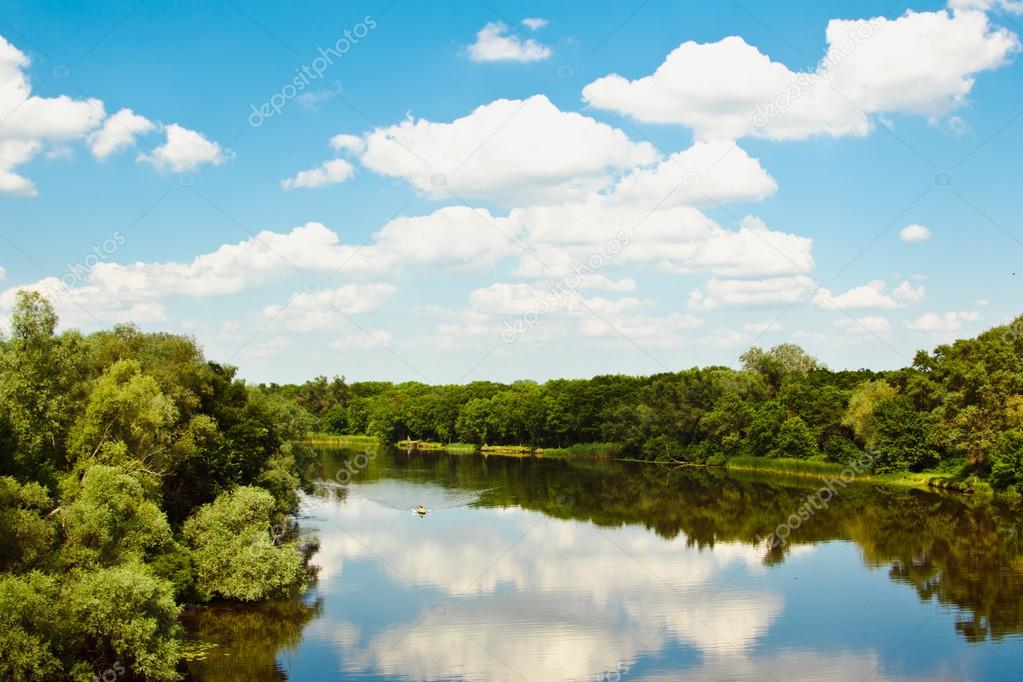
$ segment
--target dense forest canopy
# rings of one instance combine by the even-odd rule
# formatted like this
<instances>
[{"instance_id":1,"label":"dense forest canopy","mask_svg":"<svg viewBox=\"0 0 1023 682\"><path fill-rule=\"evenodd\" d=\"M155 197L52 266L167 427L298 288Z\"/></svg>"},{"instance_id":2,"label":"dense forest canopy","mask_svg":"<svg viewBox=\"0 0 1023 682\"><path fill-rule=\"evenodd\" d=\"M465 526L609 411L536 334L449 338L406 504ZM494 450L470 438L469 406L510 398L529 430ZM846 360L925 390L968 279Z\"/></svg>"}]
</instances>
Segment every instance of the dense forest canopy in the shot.
<instances>
[{"instance_id":1,"label":"dense forest canopy","mask_svg":"<svg viewBox=\"0 0 1023 682\"><path fill-rule=\"evenodd\" d=\"M56 334L57 319L50 304L36 293L21 293L8 337L0 339L0 534L0 678L15 680L92 680L106 669L152 680L176 679L180 648L180 604L222 599L250 601L293 592L306 583L305 561L294 540L270 537L269 525L296 505L300 450L288 442L304 435L313 424L300 406L237 380L233 368L206 361L192 339L164 334L144 334L129 325L85 336L73 331Z\"/></svg>"},{"instance_id":2,"label":"dense forest canopy","mask_svg":"<svg viewBox=\"0 0 1023 682\"><path fill-rule=\"evenodd\" d=\"M642 377L607 375L585 380L518 381L510 385L484 381L460 385L431 386L419 383L347 382L340 378L319 377L302 385L266 386L267 391L302 405L318 420L321 431L342 434L370 434L388 442L411 440L557 448L586 443L612 443L622 456L652 460L678 460L719 465L734 456L789 457L847 463L870 449L875 473L933 470L955 472L990 480L997 489L1011 488L1023 481L1023 338L1011 331L1023 323L1022 317L1011 326L996 327L976 337L918 352L911 367L885 372L830 370L792 343L765 350L755 347L742 354L742 368L708 367Z\"/></svg>"}]
</instances>

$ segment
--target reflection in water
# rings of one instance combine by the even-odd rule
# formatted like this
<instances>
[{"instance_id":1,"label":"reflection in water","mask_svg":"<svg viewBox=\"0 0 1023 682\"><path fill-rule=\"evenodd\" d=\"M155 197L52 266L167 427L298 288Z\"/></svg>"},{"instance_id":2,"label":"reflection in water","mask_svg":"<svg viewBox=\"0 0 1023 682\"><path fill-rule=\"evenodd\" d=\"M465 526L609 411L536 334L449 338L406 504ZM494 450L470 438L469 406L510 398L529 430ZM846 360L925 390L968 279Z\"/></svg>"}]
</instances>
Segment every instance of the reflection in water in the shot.
<instances>
[{"instance_id":1,"label":"reflection in water","mask_svg":"<svg viewBox=\"0 0 1023 682\"><path fill-rule=\"evenodd\" d=\"M793 533L786 545L772 549L755 542L796 510L813 486L730 476L717 472L666 469L658 466L382 452L345 487L323 484L305 499L306 525L316 527L322 544L314 560L320 571L312 597L323 601L314 618L284 618L271 607L247 611L262 617L268 630L231 625L232 611L209 610L205 627L192 627L197 638L223 642L233 657L259 650L244 677L216 676L216 665L194 670L197 679L307 679L470 680L725 679L1004 679L1023 669L1023 567L1018 509L913 491L851 487ZM347 465L348 452L326 452L318 476L326 482ZM420 503L443 512L421 519L407 511Z\"/></svg>"}]
</instances>

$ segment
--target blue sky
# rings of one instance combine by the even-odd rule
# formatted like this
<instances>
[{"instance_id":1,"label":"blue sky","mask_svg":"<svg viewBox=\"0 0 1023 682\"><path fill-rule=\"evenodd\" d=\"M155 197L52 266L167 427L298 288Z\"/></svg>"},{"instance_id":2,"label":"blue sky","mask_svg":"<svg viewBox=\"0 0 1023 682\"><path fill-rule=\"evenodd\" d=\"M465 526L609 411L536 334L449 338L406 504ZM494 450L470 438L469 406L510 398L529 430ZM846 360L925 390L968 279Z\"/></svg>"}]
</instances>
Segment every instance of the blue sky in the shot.
<instances>
[{"instance_id":1,"label":"blue sky","mask_svg":"<svg viewBox=\"0 0 1023 682\"><path fill-rule=\"evenodd\" d=\"M444 8L408 2L338 3L158 3L145 1L94 5L5 2L0 15L0 311L6 314L19 287L40 288L53 298L66 326L90 330L125 321L195 335L210 357L237 365L253 381L296 381L316 375L439 382L657 372L707 364L733 365L750 344L799 343L834 368L908 365L915 351L1013 319L1023 241L1018 214L1018 161L1023 151L1023 97L1018 56L1023 6L1009 0L954 0L942 3L727 3L613 2L566 3L458 2Z\"/></svg>"}]
</instances>

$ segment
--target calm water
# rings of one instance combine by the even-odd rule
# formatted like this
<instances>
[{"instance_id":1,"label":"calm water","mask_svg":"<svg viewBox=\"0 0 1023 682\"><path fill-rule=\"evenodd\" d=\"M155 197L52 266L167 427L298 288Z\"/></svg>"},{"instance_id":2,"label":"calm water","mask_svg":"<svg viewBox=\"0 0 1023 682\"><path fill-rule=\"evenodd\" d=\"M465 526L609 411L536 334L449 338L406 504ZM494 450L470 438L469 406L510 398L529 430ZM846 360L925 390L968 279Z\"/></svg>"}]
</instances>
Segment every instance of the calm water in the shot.
<instances>
[{"instance_id":1,"label":"calm water","mask_svg":"<svg viewBox=\"0 0 1023 682\"><path fill-rule=\"evenodd\" d=\"M785 521L819 485L651 466L379 451L370 459L337 449L324 452L317 489L307 497L302 526L315 529L322 545L315 558L318 580L302 599L252 608L207 608L186 620L193 637L217 646L188 670L196 680L479 680L552 682L562 680L1023 680L1023 522L1018 509L928 493L852 486L795 530L787 544L772 550L755 541ZM355 472L346 486L337 485L338 472ZM423 518L410 510L420 503L432 510Z\"/></svg>"}]
</instances>

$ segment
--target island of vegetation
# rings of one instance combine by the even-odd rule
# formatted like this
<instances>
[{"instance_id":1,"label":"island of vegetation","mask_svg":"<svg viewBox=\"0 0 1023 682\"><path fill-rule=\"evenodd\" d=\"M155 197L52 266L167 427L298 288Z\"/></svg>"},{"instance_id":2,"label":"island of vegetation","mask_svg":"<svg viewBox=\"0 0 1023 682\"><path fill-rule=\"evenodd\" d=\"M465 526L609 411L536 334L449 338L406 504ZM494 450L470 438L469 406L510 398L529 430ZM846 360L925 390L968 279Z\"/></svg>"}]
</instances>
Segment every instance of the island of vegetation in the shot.
<instances>
[{"instance_id":1,"label":"island of vegetation","mask_svg":"<svg viewBox=\"0 0 1023 682\"><path fill-rule=\"evenodd\" d=\"M57 330L57 317L46 298L22 291L0 344L0 595L0 675L11 680L93 680L107 670L149 680L177 680L185 654L181 614L207 602L256 602L298 594L311 580L306 560L314 541L303 538L286 518L296 510L306 475L319 465L305 440L346 438L351 444L388 443L414 450L459 442L453 451L552 457L608 457L753 469L818 471L870 457L870 477L910 472L1017 494L1023 485L1023 334L1023 320L916 355L911 367L890 371L831 371L790 343L744 353L741 369L714 367L640 377L611 375L582 380L430 386L418 383L355 382L321 377L300 385L247 385L230 366L206 360L193 338L140 331L129 324L90 334Z\"/></svg>"}]
</instances>

